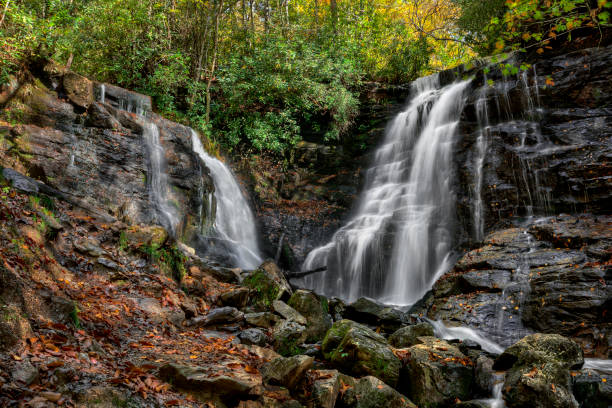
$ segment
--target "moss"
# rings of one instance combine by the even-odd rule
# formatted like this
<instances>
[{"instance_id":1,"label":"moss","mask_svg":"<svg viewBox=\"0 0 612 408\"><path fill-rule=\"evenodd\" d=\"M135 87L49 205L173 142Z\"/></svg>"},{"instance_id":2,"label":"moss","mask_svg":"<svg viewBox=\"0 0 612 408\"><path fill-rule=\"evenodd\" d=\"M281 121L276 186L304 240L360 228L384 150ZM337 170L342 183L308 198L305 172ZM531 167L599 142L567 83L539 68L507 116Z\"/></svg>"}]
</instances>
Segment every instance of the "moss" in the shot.
<instances>
[{"instance_id":1,"label":"moss","mask_svg":"<svg viewBox=\"0 0 612 408\"><path fill-rule=\"evenodd\" d=\"M185 263L187 259L185 257L175 244L162 247L160 247L154 244L147 244L142 246L138 249L143 253L147 255L151 262L157 264L163 272L170 276L179 283L181 282L186 272Z\"/></svg>"},{"instance_id":2,"label":"moss","mask_svg":"<svg viewBox=\"0 0 612 408\"><path fill-rule=\"evenodd\" d=\"M269 307L272 303L277 298L279 291L277 284L273 280L269 278L263 270L258 270L254 272L243 281L243 285L249 287L252 291L251 302L255 305Z\"/></svg>"},{"instance_id":3,"label":"moss","mask_svg":"<svg viewBox=\"0 0 612 408\"><path fill-rule=\"evenodd\" d=\"M118 246L121 251L125 251L127 249L128 245L128 240L125 231L121 231L119 238L118 245Z\"/></svg>"},{"instance_id":4,"label":"moss","mask_svg":"<svg viewBox=\"0 0 612 408\"><path fill-rule=\"evenodd\" d=\"M285 339L280 345L277 350L279 354L285 357L290 357L303 354L305 350L304 348L299 346L298 339Z\"/></svg>"}]
</instances>

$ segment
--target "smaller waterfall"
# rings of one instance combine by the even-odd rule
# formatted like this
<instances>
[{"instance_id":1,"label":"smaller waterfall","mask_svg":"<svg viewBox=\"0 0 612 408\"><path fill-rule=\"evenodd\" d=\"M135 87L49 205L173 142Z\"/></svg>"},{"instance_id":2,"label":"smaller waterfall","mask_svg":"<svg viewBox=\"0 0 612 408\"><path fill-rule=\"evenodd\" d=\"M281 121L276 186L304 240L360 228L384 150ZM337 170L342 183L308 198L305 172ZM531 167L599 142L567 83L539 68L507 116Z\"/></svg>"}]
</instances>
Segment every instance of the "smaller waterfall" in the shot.
<instances>
[{"instance_id":1,"label":"smaller waterfall","mask_svg":"<svg viewBox=\"0 0 612 408\"><path fill-rule=\"evenodd\" d=\"M147 152L148 160L148 175L147 180L150 200L154 205L158 221L174 236L179 222L177 210L168 200L168 190L169 188L165 169L166 167L165 153L159 138L159 128L152 122L147 120L144 127L143 138Z\"/></svg>"},{"instance_id":2,"label":"smaller waterfall","mask_svg":"<svg viewBox=\"0 0 612 408\"><path fill-rule=\"evenodd\" d=\"M476 330L466 327L454 327L446 326L443 322L428 320L433 325L436 336L443 339L448 340L456 339L463 340L470 340L479 344L483 350L495 354L501 354L504 350L500 345L486 338Z\"/></svg>"},{"instance_id":3,"label":"smaller waterfall","mask_svg":"<svg viewBox=\"0 0 612 408\"><path fill-rule=\"evenodd\" d=\"M485 73L483 86L479 92L479 97L476 103L476 110L479 132L478 130L477 149L474 167L475 172L473 213L474 223L474 233L476 241L481 241L484 237L484 207L482 193L484 170L490 135L488 104L489 84Z\"/></svg>"},{"instance_id":4,"label":"smaller waterfall","mask_svg":"<svg viewBox=\"0 0 612 408\"><path fill-rule=\"evenodd\" d=\"M106 93L106 86L105 84L101 84L99 89L100 93L99 101L102 103L105 103Z\"/></svg>"},{"instance_id":5,"label":"smaller waterfall","mask_svg":"<svg viewBox=\"0 0 612 408\"><path fill-rule=\"evenodd\" d=\"M215 187L215 197L217 205L214 227L215 233L220 239L228 242L236 266L245 269L253 269L259 266L262 261L259 248L254 216L237 182L230 169L219 160L207 154L204 149L197 133L192 129L192 143L194 152L201 158L210 170ZM213 201L209 199L209 204Z\"/></svg>"}]
</instances>

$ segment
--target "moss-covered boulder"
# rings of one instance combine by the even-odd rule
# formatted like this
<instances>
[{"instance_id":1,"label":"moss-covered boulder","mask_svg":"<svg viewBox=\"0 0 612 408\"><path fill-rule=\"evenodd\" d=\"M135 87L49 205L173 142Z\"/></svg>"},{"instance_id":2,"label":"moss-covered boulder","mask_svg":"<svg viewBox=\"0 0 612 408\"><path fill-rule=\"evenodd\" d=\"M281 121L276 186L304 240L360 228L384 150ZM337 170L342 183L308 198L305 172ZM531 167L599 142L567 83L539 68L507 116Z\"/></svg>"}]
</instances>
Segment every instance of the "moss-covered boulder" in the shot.
<instances>
[{"instance_id":1,"label":"moss-covered boulder","mask_svg":"<svg viewBox=\"0 0 612 408\"><path fill-rule=\"evenodd\" d=\"M398 381L401 362L387 343L384 337L365 326L349 320L343 320L334 324L325 336L322 345L322 351L325 357L338 369L356 376L374 376L394 387Z\"/></svg>"},{"instance_id":2,"label":"moss-covered boulder","mask_svg":"<svg viewBox=\"0 0 612 408\"><path fill-rule=\"evenodd\" d=\"M244 272L242 276L242 284L250 289L250 305L261 311L267 310L271 308L274 300L287 299L291 296L292 291L282 272L274 262L270 261L265 261L258 270Z\"/></svg>"},{"instance_id":3,"label":"moss-covered boulder","mask_svg":"<svg viewBox=\"0 0 612 408\"><path fill-rule=\"evenodd\" d=\"M357 381L354 386L348 389L345 393L342 399L342 406L353 408L417 408L408 398L397 391L377 378L370 376L366 376Z\"/></svg>"},{"instance_id":4,"label":"moss-covered boulder","mask_svg":"<svg viewBox=\"0 0 612 408\"><path fill-rule=\"evenodd\" d=\"M94 96L93 83L88 79L78 74L71 72L67 72L63 78L63 85L67 95L71 102L83 108L87 109L90 104L94 102Z\"/></svg>"},{"instance_id":5,"label":"moss-covered boulder","mask_svg":"<svg viewBox=\"0 0 612 408\"><path fill-rule=\"evenodd\" d=\"M422 408L430 408L445 407L451 405L456 399L463 400L469 399L471 394L474 380L472 361L468 358L455 346L433 337L420 337L421 343L408 348L408 357L406 366L402 369L402 376L399 388L416 404Z\"/></svg>"},{"instance_id":6,"label":"moss-covered boulder","mask_svg":"<svg viewBox=\"0 0 612 408\"><path fill-rule=\"evenodd\" d=\"M571 391L570 368L579 368L584 362L582 350L578 344L571 340L557 334L535 334L526 337L511 346L500 355L494 365L494 369L508 369L503 390L504 398L509 408L529 407L540 408L550 407L569 408L575 408L579 406Z\"/></svg>"},{"instance_id":7,"label":"moss-covered boulder","mask_svg":"<svg viewBox=\"0 0 612 408\"><path fill-rule=\"evenodd\" d=\"M319 296L310 291L304 290L297 290L288 301L288 305L292 307L307 319L306 341L316 342L322 339L331 326L331 319L329 315L329 311L327 299Z\"/></svg>"},{"instance_id":8,"label":"moss-covered boulder","mask_svg":"<svg viewBox=\"0 0 612 408\"><path fill-rule=\"evenodd\" d=\"M160 248L165 243L168 238L168 233L163 227L154 225L144 226L135 225L127 228L122 234L120 240L120 245L126 244L133 248L140 248L145 247Z\"/></svg>"},{"instance_id":9,"label":"moss-covered boulder","mask_svg":"<svg viewBox=\"0 0 612 408\"><path fill-rule=\"evenodd\" d=\"M280 355L289 356L299 354L303 351L301 346L305 339L305 326L299 324L293 321L283 320L275 325L272 331L273 343L275 349Z\"/></svg>"},{"instance_id":10,"label":"moss-covered boulder","mask_svg":"<svg viewBox=\"0 0 612 408\"><path fill-rule=\"evenodd\" d=\"M432 325L425 322L401 328L392 334L389 338L389 343L396 348L406 348L421 343L417 338L422 336L433 337L434 335L434 330Z\"/></svg>"},{"instance_id":11,"label":"moss-covered boulder","mask_svg":"<svg viewBox=\"0 0 612 408\"><path fill-rule=\"evenodd\" d=\"M391 307L380 304L371 299L365 298L361 298L347 306L345 311L344 316L350 319L368 324L377 326L387 333L391 333L399 329L406 321L404 314L400 311Z\"/></svg>"}]
</instances>

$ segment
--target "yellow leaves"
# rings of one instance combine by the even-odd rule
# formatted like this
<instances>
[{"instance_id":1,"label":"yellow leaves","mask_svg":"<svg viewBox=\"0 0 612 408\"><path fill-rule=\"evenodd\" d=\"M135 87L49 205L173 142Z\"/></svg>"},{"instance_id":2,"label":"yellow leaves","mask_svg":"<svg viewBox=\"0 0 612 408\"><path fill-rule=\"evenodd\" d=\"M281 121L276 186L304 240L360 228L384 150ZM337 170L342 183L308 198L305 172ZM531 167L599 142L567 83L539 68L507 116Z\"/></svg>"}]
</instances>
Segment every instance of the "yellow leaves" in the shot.
<instances>
[{"instance_id":1,"label":"yellow leaves","mask_svg":"<svg viewBox=\"0 0 612 408\"><path fill-rule=\"evenodd\" d=\"M550 77L547 77L546 80L546 85L549 86L554 86L555 84L554 80Z\"/></svg>"}]
</instances>

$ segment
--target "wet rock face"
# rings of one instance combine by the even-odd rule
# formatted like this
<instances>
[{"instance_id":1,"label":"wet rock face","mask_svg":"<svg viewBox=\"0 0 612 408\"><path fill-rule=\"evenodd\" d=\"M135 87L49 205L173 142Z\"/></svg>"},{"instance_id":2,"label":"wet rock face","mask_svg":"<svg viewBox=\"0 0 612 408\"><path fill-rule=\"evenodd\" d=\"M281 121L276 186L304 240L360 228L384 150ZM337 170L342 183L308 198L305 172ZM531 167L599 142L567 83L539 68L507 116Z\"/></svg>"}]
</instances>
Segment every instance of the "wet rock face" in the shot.
<instances>
[{"instance_id":1,"label":"wet rock face","mask_svg":"<svg viewBox=\"0 0 612 408\"><path fill-rule=\"evenodd\" d=\"M533 213L543 215L586 212L601 214L609 213L609 202L612 197L609 178L612 153L612 85L611 46L598 49L587 49L552 58L532 61L532 67L527 72L504 77L499 69L492 69L488 76L478 73L472 84L473 90L460 125L460 139L456 147L455 159L458 167L458 181L461 188L457 189L458 217L458 241L463 242L477 241L473 216L478 168L478 137L484 124L478 124L477 115L478 107L486 106L489 127L486 139L486 152L482 166L481 190L485 231L490 231L496 223L516 215ZM484 81L490 81L491 85L487 91Z\"/></svg>"},{"instance_id":2,"label":"wet rock face","mask_svg":"<svg viewBox=\"0 0 612 408\"><path fill-rule=\"evenodd\" d=\"M435 283L428 311L429 317L437 320L454 321L480 330L488 337L506 346L533 332L558 333L576 340L584 349L587 355L608 358L612 333L612 324L608 315L612 293L612 276L607 265L611 259L612 239L612 217L582 215L578 217L562 216L537 219L518 228L499 230L487 236L481 247L465 254L451 271Z\"/></svg>"},{"instance_id":3,"label":"wet rock face","mask_svg":"<svg viewBox=\"0 0 612 408\"><path fill-rule=\"evenodd\" d=\"M59 83L54 77L56 87L63 82L63 87L55 90L44 85L48 78L24 84L6 106L11 118L6 122L15 124L0 126L0 165L11 168L40 181L68 196L71 200L97 213L105 214L130 224L160 224L148 192L148 159L143 137L146 118L117 108L128 109L117 102L120 94L129 99L142 100L146 109L138 110L158 127L160 141L165 151L169 186L168 199L181 215L177 236L187 238L200 228L201 221L197 215L207 194L215 189L203 163L192 151L190 129L150 113L150 101L148 97L117 88L116 94L108 93L105 103L94 102L94 89L99 86L74 73L67 73ZM58 91L66 92L72 104L58 98Z\"/></svg>"}]
</instances>

